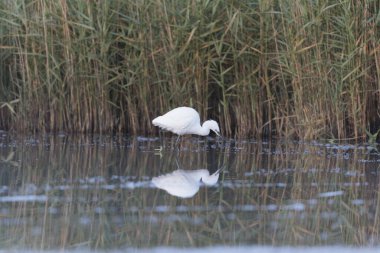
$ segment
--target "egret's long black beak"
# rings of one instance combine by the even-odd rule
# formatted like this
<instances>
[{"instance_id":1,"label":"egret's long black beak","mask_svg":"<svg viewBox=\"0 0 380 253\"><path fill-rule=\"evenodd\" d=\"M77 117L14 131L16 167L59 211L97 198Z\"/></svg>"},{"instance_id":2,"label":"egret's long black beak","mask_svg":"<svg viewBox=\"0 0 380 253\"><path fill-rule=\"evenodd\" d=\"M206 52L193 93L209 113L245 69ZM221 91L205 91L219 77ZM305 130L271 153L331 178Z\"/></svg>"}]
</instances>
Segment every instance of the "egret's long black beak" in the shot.
<instances>
[{"instance_id":1,"label":"egret's long black beak","mask_svg":"<svg viewBox=\"0 0 380 253\"><path fill-rule=\"evenodd\" d=\"M223 166L220 168L211 175L215 175L220 173L227 168L225 167L227 166Z\"/></svg>"},{"instance_id":2,"label":"egret's long black beak","mask_svg":"<svg viewBox=\"0 0 380 253\"><path fill-rule=\"evenodd\" d=\"M214 132L217 136L221 137L220 133L218 131L214 131Z\"/></svg>"}]
</instances>

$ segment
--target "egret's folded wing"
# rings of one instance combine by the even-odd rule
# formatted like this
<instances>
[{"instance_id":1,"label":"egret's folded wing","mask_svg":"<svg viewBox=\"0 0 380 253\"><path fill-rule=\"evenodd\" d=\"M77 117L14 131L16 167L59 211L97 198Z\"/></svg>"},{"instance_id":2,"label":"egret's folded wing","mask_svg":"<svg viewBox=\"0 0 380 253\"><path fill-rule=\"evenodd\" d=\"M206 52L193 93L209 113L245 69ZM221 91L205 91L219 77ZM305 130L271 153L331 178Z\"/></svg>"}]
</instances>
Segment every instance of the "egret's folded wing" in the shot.
<instances>
[{"instance_id":1,"label":"egret's folded wing","mask_svg":"<svg viewBox=\"0 0 380 253\"><path fill-rule=\"evenodd\" d=\"M194 115L183 115L165 114L165 115L157 117L152 121L153 125L157 126L161 128L172 132L180 135L185 134L188 129L194 124L195 124L197 119L192 116Z\"/></svg>"}]
</instances>

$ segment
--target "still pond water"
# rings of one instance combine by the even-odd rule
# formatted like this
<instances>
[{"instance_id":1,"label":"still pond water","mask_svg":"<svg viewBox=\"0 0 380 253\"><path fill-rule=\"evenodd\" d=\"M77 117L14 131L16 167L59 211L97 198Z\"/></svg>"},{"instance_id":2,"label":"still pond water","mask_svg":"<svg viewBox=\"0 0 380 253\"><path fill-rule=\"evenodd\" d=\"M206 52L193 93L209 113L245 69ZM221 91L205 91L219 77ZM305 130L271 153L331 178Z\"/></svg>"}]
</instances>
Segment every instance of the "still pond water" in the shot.
<instances>
[{"instance_id":1,"label":"still pond water","mask_svg":"<svg viewBox=\"0 0 380 253\"><path fill-rule=\"evenodd\" d=\"M342 246L371 248L378 247L380 240L380 179L379 175L380 157L377 146L361 144L311 142L238 140L188 137L182 139L179 150L173 146L177 137L169 138L110 136L51 136L15 137L3 131L0 135L0 249L50 250L61 249L115 250L128 249L169 249L173 247L189 249L214 246L227 249L239 246L276 247Z\"/></svg>"}]
</instances>

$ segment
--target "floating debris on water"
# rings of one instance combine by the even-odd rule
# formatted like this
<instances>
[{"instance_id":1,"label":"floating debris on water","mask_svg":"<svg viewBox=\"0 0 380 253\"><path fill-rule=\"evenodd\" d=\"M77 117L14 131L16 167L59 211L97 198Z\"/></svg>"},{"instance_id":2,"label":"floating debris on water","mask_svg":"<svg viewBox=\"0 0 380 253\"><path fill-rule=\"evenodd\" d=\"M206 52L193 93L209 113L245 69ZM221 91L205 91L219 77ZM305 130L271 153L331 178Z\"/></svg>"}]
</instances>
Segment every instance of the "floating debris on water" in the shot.
<instances>
[{"instance_id":1,"label":"floating debris on water","mask_svg":"<svg viewBox=\"0 0 380 253\"><path fill-rule=\"evenodd\" d=\"M317 195L322 198L326 198L338 196L342 196L344 193L344 191L334 191L330 192L326 192L320 193Z\"/></svg>"}]
</instances>

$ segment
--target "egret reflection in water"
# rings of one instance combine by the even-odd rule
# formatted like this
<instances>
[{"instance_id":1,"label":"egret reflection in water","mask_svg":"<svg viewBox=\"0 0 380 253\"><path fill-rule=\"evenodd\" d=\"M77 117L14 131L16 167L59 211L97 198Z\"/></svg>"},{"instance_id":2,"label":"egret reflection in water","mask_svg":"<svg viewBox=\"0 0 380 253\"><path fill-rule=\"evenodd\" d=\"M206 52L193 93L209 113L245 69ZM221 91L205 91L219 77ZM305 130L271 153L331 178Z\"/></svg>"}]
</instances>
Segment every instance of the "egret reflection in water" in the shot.
<instances>
[{"instance_id":1,"label":"egret reflection in water","mask_svg":"<svg viewBox=\"0 0 380 253\"><path fill-rule=\"evenodd\" d=\"M159 177L153 177L152 180L153 185L160 189L167 191L171 195L183 198L189 198L194 196L198 192L201 185L203 183L207 186L211 186L216 184L218 180L221 169L218 169L217 171L210 175L210 173L207 169L187 170L178 169L170 173L158 176Z\"/></svg>"}]
</instances>

